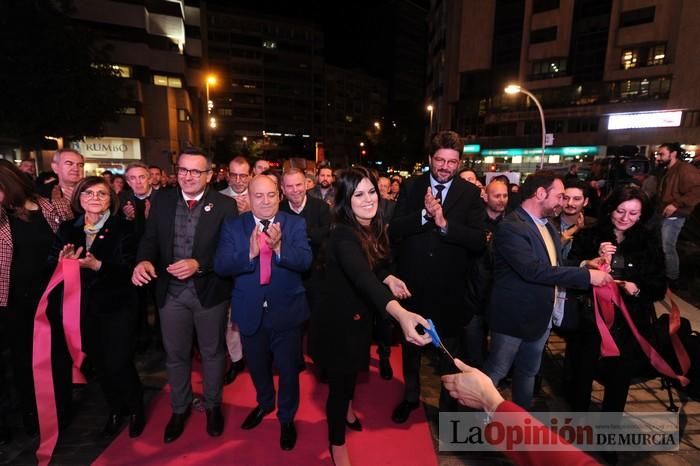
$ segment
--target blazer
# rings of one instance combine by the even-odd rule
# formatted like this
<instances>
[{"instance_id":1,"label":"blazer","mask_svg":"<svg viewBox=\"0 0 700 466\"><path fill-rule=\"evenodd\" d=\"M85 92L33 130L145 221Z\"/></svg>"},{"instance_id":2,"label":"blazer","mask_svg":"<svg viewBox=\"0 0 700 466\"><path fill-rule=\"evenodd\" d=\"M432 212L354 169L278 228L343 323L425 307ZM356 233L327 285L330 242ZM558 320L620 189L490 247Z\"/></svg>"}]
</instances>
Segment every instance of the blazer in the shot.
<instances>
[{"instance_id":1,"label":"blazer","mask_svg":"<svg viewBox=\"0 0 700 466\"><path fill-rule=\"evenodd\" d=\"M193 244L192 257L198 261L200 268L193 277L196 292L202 306L206 308L212 307L227 300L231 285L230 280L218 276L213 270L214 256L219 238L220 227L226 217L237 215L236 205L228 198L212 189L207 188L200 202L204 205L197 226ZM140 241L137 256L137 262L147 260L154 264L158 278L156 282L156 300L159 308L165 304L171 276L166 269L173 261L174 220L177 203L182 197L181 190L177 189L161 189L157 196L152 196L151 207L144 234Z\"/></svg>"},{"instance_id":2,"label":"blazer","mask_svg":"<svg viewBox=\"0 0 700 466\"><path fill-rule=\"evenodd\" d=\"M529 215L522 207L518 207L501 221L494 235L494 280L488 313L490 330L529 341L533 341L541 337L548 328L553 309L555 286L566 288L587 289L590 283L590 275L587 269L571 266L552 266L544 241L537 226ZM562 265L561 248L558 232L548 222L546 226L553 240L557 254L558 263Z\"/></svg>"},{"instance_id":3,"label":"blazer","mask_svg":"<svg viewBox=\"0 0 700 466\"><path fill-rule=\"evenodd\" d=\"M232 302L232 321L237 323L242 334L247 336L255 334L262 324L263 313L267 311L266 325L273 329L284 330L301 324L309 317L309 310L301 275L311 266L312 254L307 237L305 221L302 217L279 212L274 216L274 222L281 224L282 236L281 253L279 257L273 252L270 284L260 285L260 255L250 261L249 256L250 237L256 226L252 212L247 212L238 217L226 219L222 226L214 263L214 269L218 275L234 278L234 285L231 298ZM264 310L262 305L266 302L267 306Z\"/></svg>"},{"instance_id":4,"label":"blazer","mask_svg":"<svg viewBox=\"0 0 700 466\"><path fill-rule=\"evenodd\" d=\"M398 277L404 280L413 296L404 303L407 308L433 319L441 333L447 335L460 335L461 329L470 319L473 312L465 303L465 292L470 261L483 250L486 244L485 209L477 187L457 177L453 178L450 188L443 202L443 212L448 222L447 232L443 233L432 221L422 225L422 212L426 192L430 184L429 173L407 181L401 191L389 229Z\"/></svg>"},{"instance_id":5,"label":"blazer","mask_svg":"<svg viewBox=\"0 0 700 466\"><path fill-rule=\"evenodd\" d=\"M305 219L308 237L312 250L314 259L318 257L319 250L328 238L329 234L331 219L330 209L327 203L317 198L307 195L306 198L306 204L300 214L296 214L291 208L288 200L285 200L280 203L280 211L293 215L300 215Z\"/></svg>"},{"instance_id":6,"label":"blazer","mask_svg":"<svg viewBox=\"0 0 700 466\"><path fill-rule=\"evenodd\" d=\"M82 294L81 307L90 313L126 312L134 308L134 301L136 297L136 290L131 281L137 244L133 232L133 225L116 214L110 216L97 234L89 250L86 249L86 236L84 232L85 216L81 215L75 219L66 221L61 224L57 233L57 240L51 254L51 262L57 263L60 252L65 244L74 244L75 248L84 247L81 258L85 257L88 251L103 263L97 272L87 268L80 268L81 288Z\"/></svg>"},{"instance_id":7,"label":"blazer","mask_svg":"<svg viewBox=\"0 0 700 466\"><path fill-rule=\"evenodd\" d=\"M368 366L374 313L378 312L388 319L385 310L387 303L395 298L382 281L388 274L388 268L382 267L372 270L361 247L360 240L350 227L338 223L332 230L327 244L325 269L321 279L321 305L314 309L311 316L309 331L309 353L318 365L325 368L332 368L336 372L340 370L355 371L366 370Z\"/></svg>"}]
</instances>

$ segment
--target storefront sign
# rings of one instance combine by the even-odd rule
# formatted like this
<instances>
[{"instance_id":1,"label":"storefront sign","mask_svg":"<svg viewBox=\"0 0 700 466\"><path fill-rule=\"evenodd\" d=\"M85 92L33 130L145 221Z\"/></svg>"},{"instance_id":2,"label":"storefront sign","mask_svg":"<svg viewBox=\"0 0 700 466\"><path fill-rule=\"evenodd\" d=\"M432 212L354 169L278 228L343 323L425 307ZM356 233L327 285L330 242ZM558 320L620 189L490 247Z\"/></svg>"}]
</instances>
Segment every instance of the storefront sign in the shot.
<instances>
[{"instance_id":1,"label":"storefront sign","mask_svg":"<svg viewBox=\"0 0 700 466\"><path fill-rule=\"evenodd\" d=\"M497 149L486 149L480 152L483 157L511 157L534 156L538 157L542 155L542 147L538 148L519 148ZM564 147L545 147L545 155L561 156L594 155L598 155L598 146L566 146Z\"/></svg>"},{"instance_id":2,"label":"storefront sign","mask_svg":"<svg viewBox=\"0 0 700 466\"><path fill-rule=\"evenodd\" d=\"M656 112L634 113L629 113L611 114L609 117L608 130L630 129L641 128L672 127L677 127L681 125L682 111L671 111L669 112Z\"/></svg>"},{"instance_id":3,"label":"storefront sign","mask_svg":"<svg viewBox=\"0 0 700 466\"><path fill-rule=\"evenodd\" d=\"M72 143L72 147L76 149L87 159L124 159L137 160L141 159L140 140L135 138L124 138L106 137L104 138L86 138L83 140Z\"/></svg>"}]
</instances>

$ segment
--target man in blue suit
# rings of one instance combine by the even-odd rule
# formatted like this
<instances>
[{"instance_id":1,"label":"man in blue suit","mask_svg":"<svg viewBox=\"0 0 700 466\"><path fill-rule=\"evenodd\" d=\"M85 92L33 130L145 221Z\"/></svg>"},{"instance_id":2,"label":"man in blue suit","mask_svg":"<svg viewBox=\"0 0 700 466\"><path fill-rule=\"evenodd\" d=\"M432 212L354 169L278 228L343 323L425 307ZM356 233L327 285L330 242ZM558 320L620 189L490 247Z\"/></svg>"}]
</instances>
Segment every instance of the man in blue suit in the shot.
<instances>
[{"instance_id":1,"label":"man in blue suit","mask_svg":"<svg viewBox=\"0 0 700 466\"><path fill-rule=\"evenodd\" d=\"M279 211L279 191L276 183L267 175L258 175L249 183L250 212L223 222L214 265L215 272L222 276L233 276L235 280L232 296L232 319L240 328L245 357L256 389L258 406L248 415L241 427L248 430L255 427L275 408L275 393L272 374L272 362L279 372L278 418L281 424L280 446L284 450L292 450L296 441L296 430L293 422L299 403L299 373L301 349L301 325L310 316L301 274L311 266L312 254L303 217L290 215Z\"/></svg>"},{"instance_id":2,"label":"man in blue suit","mask_svg":"<svg viewBox=\"0 0 700 466\"><path fill-rule=\"evenodd\" d=\"M539 370L543 350L552 326L561 324L567 288L586 289L589 285L598 286L606 284L613 280L609 274L600 270L581 268L577 266L563 266L559 233L546 220L562 207L564 192L563 181L550 171L540 171L528 176L521 188L522 204L503 219L494 235L494 281L488 313L488 319L491 332L491 349L485 364L485 370L496 386L505 377L512 365L514 369L513 386L513 402L529 410L532 400L535 376Z\"/></svg>"}]
</instances>

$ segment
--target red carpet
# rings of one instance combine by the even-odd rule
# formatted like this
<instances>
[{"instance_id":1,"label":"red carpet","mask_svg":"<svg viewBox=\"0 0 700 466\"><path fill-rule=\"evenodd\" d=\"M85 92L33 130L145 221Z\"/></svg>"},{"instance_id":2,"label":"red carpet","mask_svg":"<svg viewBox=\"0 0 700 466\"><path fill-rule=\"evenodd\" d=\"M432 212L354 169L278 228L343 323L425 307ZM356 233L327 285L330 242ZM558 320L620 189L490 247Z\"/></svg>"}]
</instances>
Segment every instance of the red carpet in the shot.
<instances>
[{"instance_id":1,"label":"red carpet","mask_svg":"<svg viewBox=\"0 0 700 466\"><path fill-rule=\"evenodd\" d=\"M324 414L327 386L317 382L310 366L300 376L301 400L296 419L298 438L295 450L284 452L279 447L279 424L275 413L269 414L258 427L250 431L240 430L240 424L255 404L255 394L251 379L247 371L240 375L234 383L224 388L223 408L225 419L225 430L220 438L210 438L205 431L205 413L194 411L181 438L168 445L163 443L163 431L171 413L168 389L158 394L148 408L146 429L140 438L131 440L126 429L121 433L93 464L98 465L280 465L301 465L332 464L328 452L327 428ZM347 442L353 463L357 465L412 465L429 466L438 464L430 432L423 409L415 410L405 425L396 425L391 420L391 413L402 394L402 383L396 379L401 373L400 347L392 347L392 357L395 379L388 382L380 378L378 372L378 361L374 347L371 371L360 376L355 395L354 408L363 425L363 432L347 431ZM201 394L201 375L196 371L193 376L194 391Z\"/></svg>"}]
</instances>

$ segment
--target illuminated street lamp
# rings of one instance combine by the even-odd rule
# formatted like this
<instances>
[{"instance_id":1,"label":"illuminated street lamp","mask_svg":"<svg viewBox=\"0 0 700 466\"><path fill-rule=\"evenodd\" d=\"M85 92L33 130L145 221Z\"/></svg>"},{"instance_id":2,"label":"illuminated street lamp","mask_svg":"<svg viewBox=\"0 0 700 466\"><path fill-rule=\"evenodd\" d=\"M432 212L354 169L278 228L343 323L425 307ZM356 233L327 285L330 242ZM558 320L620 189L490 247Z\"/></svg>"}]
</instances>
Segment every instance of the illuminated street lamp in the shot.
<instances>
[{"instance_id":1,"label":"illuminated street lamp","mask_svg":"<svg viewBox=\"0 0 700 466\"><path fill-rule=\"evenodd\" d=\"M379 130L381 129L381 125L379 121L375 121L373 124L376 129Z\"/></svg>"},{"instance_id":2,"label":"illuminated street lamp","mask_svg":"<svg viewBox=\"0 0 700 466\"><path fill-rule=\"evenodd\" d=\"M520 93L524 94L531 98L534 102L538 108L541 121L541 128L542 132L541 143L542 149L540 163L540 169L543 169L545 156L546 134L544 113L541 105L537 98L530 92L520 86L521 85L512 84L507 86L504 90L506 94L513 95Z\"/></svg>"},{"instance_id":3,"label":"illuminated street lamp","mask_svg":"<svg viewBox=\"0 0 700 466\"><path fill-rule=\"evenodd\" d=\"M429 132L432 133L432 128L433 114L434 108L432 104L428 104L430 105L427 105L426 110L429 112L430 118L429 122L430 120Z\"/></svg>"},{"instance_id":4,"label":"illuminated street lamp","mask_svg":"<svg viewBox=\"0 0 700 466\"><path fill-rule=\"evenodd\" d=\"M214 74L210 74L206 76L205 82L206 96L207 114L209 117L207 136L207 148L210 153L211 149L212 130L217 127L217 123L215 117L211 116L214 107L213 102L210 98L210 86L213 86L217 84L217 78Z\"/></svg>"}]
</instances>

